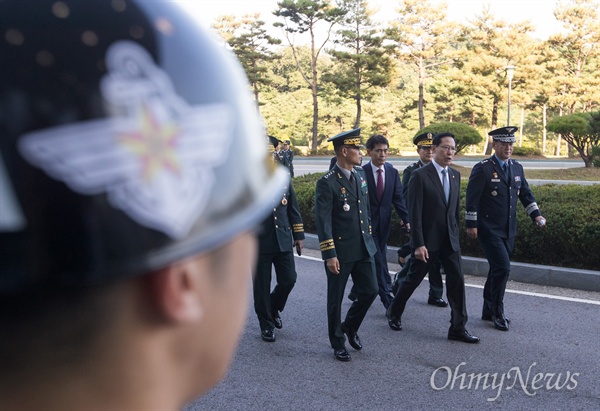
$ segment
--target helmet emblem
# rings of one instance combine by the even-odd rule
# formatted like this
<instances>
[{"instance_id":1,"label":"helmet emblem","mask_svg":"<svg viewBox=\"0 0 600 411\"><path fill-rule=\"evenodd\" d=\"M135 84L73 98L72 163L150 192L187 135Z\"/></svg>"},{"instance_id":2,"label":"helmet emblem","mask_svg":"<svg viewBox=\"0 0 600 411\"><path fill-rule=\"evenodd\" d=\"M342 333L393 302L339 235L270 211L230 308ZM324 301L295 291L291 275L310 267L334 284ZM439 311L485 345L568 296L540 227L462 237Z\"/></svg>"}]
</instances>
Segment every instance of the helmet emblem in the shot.
<instances>
[{"instance_id":1,"label":"helmet emblem","mask_svg":"<svg viewBox=\"0 0 600 411\"><path fill-rule=\"evenodd\" d=\"M139 224L162 232L175 239L184 238L206 207L215 181L215 168L224 163L233 139L231 109L223 104L191 106L176 94L171 80L163 70L155 64L147 51L134 42L121 40L110 47L106 57L108 72L102 80L100 90L105 100L108 117L100 120L93 120L35 131L21 137L19 148L23 156L33 165L40 168L50 176L65 183L74 191L86 195L106 194L112 206L123 211Z\"/></svg>"}]
</instances>

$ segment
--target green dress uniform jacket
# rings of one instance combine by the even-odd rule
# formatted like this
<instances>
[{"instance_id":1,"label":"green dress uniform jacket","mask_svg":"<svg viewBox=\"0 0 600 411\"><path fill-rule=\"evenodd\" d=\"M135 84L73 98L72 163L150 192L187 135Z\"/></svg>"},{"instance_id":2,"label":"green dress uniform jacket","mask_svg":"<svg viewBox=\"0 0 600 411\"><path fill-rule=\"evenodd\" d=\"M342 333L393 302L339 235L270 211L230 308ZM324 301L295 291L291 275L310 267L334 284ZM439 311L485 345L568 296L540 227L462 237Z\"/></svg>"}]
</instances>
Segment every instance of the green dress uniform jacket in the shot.
<instances>
[{"instance_id":1,"label":"green dress uniform jacket","mask_svg":"<svg viewBox=\"0 0 600 411\"><path fill-rule=\"evenodd\" d=\"M336 256L340 262L351 262L374 256L376 252L376 247L371 235L371 229L368 189L364 170L360 167L354 167L354 173L358 187L354 188L336 164L331 170L318 180L316 188L315 211L315 220L323 261Z\"/></svg>"},{"instance_id":2,"label":"green dress uniform jacket","mask_svg":"<svg viewBox=\"0 0 600 411\"><path fill-rule=\"evenodd\" d=\"M327 296L328 330L330 344L334 350L345 348L345 337L342 328L341 311L344 292L350 274L353 280L356 298L347 313L344 322L344 329L357 332L370 306L376 297L378 289L374 259L377 250L371 234L368 186L364 172L361 167L354 167L353 172L355 184L348 180L337 164L317 182L315 204L315 218L322 256L324 260L336 257L340 264L339 275L330 272L325 261L325 267L327 278Z\"/></svg>"},{"instance_id":3,"label":"green dress uniform jacket","mask_svg":"<svg viewBox=\"0 0 600 411\"><path fill-rule=\"evenodd\" d=\"M304 240L305 237L302 218L293 186L289 184L280 201L274 204L273 210L260 226L261 230L258 236L259 244L259 253L272 253L288 251L291 252L293 242L297 240Z\"/></svg>"},{"instance_id":4,"label":"green dress uniform jacket","mask_svg":"<svg viewBox=\"0 0 600 411\"><path fill-rule=\"evenodd\" d=\"M289 150L282 150L285 156L287 156L287 166L289 170L291 178L292 177L294 177L294 169L293 164L294 154L292 149L287 149Z\"/></svg>"},{"instance_id":5,"label":"green dress uniform jacket","mask_svg":"<svg viewBox=\"0 0 600 411\"><path fill-rule=\"evenodd\" d=\"M295 284L297 277L293 252L293 241L305 239L302 219L293 187L290 182L280 199L273 204L273 210L260 225L260 231L258 237L258 256L255 268L253 282L254 306L261 330L272 330L275 326L274 315L284 310L288 297ZM274 266L276 277L276 285L271 292L272 272Z\"/></svg>"}]
</instances>

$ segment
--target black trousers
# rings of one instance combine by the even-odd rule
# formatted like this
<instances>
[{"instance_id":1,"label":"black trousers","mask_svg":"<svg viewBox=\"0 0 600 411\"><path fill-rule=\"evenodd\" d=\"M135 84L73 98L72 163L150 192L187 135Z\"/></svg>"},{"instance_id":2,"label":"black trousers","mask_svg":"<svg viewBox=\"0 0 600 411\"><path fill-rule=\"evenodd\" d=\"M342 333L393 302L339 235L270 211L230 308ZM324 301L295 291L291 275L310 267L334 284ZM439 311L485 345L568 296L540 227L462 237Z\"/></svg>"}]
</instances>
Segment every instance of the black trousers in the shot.
<instances>
[{"instance_id":1,"label":"black trousers","mask_svg":"<svg viewBox=\"0 0 600 411\"><path fill-rule=\"evenodd\" d=\"M414 252L411 257L408 273L392 302L390 313L393 318L401 318L408 300L433 265L434 267L440 259L446 274L446 285L447 297L451 310L451 321L450 332L460 332L464 329L468 319L466 307L464 277L462 272L460 251L453 251L448 240L446 245L436 252L429 251L429 259L426 263L414 257Z\"/></svg>"},{"instance_id":2,"label":"black trousers","mask_svg":"<svg viewBox=\"0 0 600 411\"><path fill-rule=\"evenodd\" d=\"M289 252L269 253L260 253L258 257L253 282L254 307L258 318L261 330L269 329L273 330L275 325L273 318L273 311L283 311L289 295L295 284L297 277L293 253ZM274 265L277 284L271 292L272 269Z\"/></svg>"},{"instance_id":3,"label":"black trousers","mask_svg":"<svg viewBox=\"0 0 600 411\"><path fill-rule=\"evenodd\" d=\"M493 316L504 316L504 307L503 300L508 279L510 272L510 261L514 248L514 238L509 239L505 239L498 237L479 237L479 240L489 265L489 269L483 293L483 303L482 316L486 317Z\"/></svg>"},{"instance_id":4,"label":"black trousers","mask_svg":"<svg viewBox=\"0 0 600 411\"><path fill-rule=\"evenodd\" d=\"M374 257L375 263L375 267L378 285L378 294L385 308L387 309L391 303L392 297L391 282L386 255L387 253L387 239L374 234L373 239L377 248L377 251Z\"/></svg>"},{"instance_id":5,"label":"black trousers","mask_svg":"<svg viewBox=\"0 0 600 411\"><path fill-rule=\"evenodd\" d=\"M346 263L340 262L340 274L334 274L328 270L325 261L325 268L327 276L327 304L329 340L333 349L337 349L345 347L345 337L341 329L341 311L344 293L349 276L352 276L353 284L353 290L357 298L352 304L346 315L344 322L349 329L358 330L369 308L375 299L378 293L378 285L375 270L375 266L373 258L368 258L353 262Z\"/></svg>"},{"instance_id":6,"label":"black trousers","mask_svg":"<svg viewBox=\"0 0 600 411\"><path fill-rule=\"evenodd\" d=\"M429 278L429 297L436 299L442 298L443 294L443 282L441 274L441 259L436 264L432 264L428 272ZM405 264L401 271L397 274L396 281L399 286L406 277L410 266L409 262L412 257L409 257L409 261Z\"/></svg>"}]
</instances>

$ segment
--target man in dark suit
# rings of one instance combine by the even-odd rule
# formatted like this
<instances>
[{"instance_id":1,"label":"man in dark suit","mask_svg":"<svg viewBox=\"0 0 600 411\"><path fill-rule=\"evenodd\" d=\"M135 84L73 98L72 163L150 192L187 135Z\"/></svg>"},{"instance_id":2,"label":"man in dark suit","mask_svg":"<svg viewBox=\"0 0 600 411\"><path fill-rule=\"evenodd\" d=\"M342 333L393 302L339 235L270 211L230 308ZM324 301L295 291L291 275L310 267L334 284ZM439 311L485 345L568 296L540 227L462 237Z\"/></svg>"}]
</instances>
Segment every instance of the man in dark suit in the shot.
<instances>
[{"instance_id":1,"label":"man in dark suit","mask_svg":"<svg viewBox=\"0 0 600 411\"><path fill-rule=\"evenodd\" d=\"M392 212L393 206L409 232L410 226L406 206L403 195L403 187L400 182L399 173L391 164L387 163L387 155L389 144L388 139L381 135L374 135L366 142L367 154L372 160L363 167L365 172L369 191L370 212L372 228L372 234L377 250L375 257L376 271L380 298L386 310L390 306L393 296L391 289L391 281L386 257L387 247L387 242L390 233Z\"/></svg>"},{"instance_id":2,"label":"man in dark suit","mask_svg":"<svg viewBox=\"0 0 600 411\"><path fill-rule=\"evenodd\" d=\"M445 132L437 135L432 142L434 149L433 158L431 163L413 172L409 184L408 208L411 225L411 244L412 254L408 275L401 285L388 311L388 325L394 330L398 331L402 329L401 320L407 301L426 275L432 265L441 260L446 273L447 296L451 309L451 323L447 339L473 343L479 342L479 338L470 334L465 327L468 318L466 308L464 278L461 267L459 235L460 172L449 167L453 160L456 146L453 134Z\"/></svg>"},{"instance_id":3,"label":"man in dark suit","mask_svg":"<svg viewBox=\"0 0 600 411\"><path fill-rule=\"evenodd\" d=\"M357 332L369 308L376 297L378 288L373 257L377 250L371 234L368 185L360 164L360 128L334 136L328 140L333 142L337 160L336 165L317 182L315 200L315 221L327 277L327 303L329 340L334 352L335 359L348 362L351 358L345 346L345 333L351 346L357 350L363 349ZM346 284L351 274L355 286L356 298L347 313L344 322L341 321L341 307Z\"/></svg>"},{"instance_id":4,"label":"man in dark suit","mask_svg":"<svg viewBox=\"0 0 600 411\"><path fill-rule=\"evenodd\" d=\"M258 257L253 282L254 306L259 322L262 340L269 342L275 342L274 328L282 329L280 313L284 309L287 299L295 284L297 276L293 253L293 245L303 249L304 232L303 224L294 189L290 181L286 186L283 196L273 203L273 210L267 218L262 222L258 236ZM272 265L275 269L277 284L271 292Z\"/></svg>"},{"instance_id":5,"label":"man in dark suit","mask_svg":"<svg viewBox=\"0 0 600 411\"><path fill-rule=\"evenodd\" d=\"M489 135L493 137L492 146L496 154L474 166L469 179L466 196L466 216L467 236L472 239L478 238L489 264L489 270L483 293L484 300L482 314L482 320L492 321L495 328L504 331L509 330L509 320L505 317L503 299L510 270L510 258L513 252L516 233L516 219L517 199L519 199L530 217L539 226L545 226L545 220L542 216L524 175L523 167L516 161L511 159L513 145L516 140L514 134L519 128L510 126L491 131Z\"/></svg>"},{"instance_id":6,"label":"man in dark suit","mask_svg":"<svg viewBox=\"0 0 600 411\"><path fill-rule=\"evenodd\" d=\"M403 195L406 202L408 197L408 186L412 172L431 162L433 154L433 149L432 142L435 135L432 133L422 133L413 139L414 144L417 145L418 161L410 165L403 171L402 178ZM441 273L441 264L439 260L438 263L430 267L429 274L429 291L428 304L440 307L445 307L449 304L443 300L443 283ZM408 272L409 264L405 264L401 271L396 275L393 291L394 295ZM410 255L410 241L398 250L399 257Z\"/></svg>"}]
</instances>

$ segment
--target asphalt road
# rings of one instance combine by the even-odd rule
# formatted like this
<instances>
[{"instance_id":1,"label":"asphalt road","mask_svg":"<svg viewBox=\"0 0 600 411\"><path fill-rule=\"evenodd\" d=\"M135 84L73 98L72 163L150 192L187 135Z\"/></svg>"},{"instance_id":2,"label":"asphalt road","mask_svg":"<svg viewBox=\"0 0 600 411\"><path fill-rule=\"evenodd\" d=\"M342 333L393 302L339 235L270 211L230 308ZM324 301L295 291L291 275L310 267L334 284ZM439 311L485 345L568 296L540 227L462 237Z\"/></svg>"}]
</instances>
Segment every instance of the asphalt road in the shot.
<instances>
[{"instance_id":1,"label":"asphalt road","mask_svg":"<svg viewBox=\"0 0 600 411\"><path fill-rule=\"evenodd\" d=\"M600 293L545 287L510 282L505 301L512 328L507 332L501 332L479 318L482 301L482 278L467 277L466 299L470 318L466 328L482 340L475 345L446 340L450 310L426 305L428 285L425 280L409 301L403 317L403 331L395 332L388 327L383 307L378 298L369 311L359 332L364 348L359 353L348 346L353 360L345 364L335 360L327 339L326 286L323 264L317 251L306 250L307 256L296 257L298 280L282 316L284 328L276 331L276 343L263 342L254 312L250 307L247 325L229 374L223 382L204 397L189 404L185 411L206 409L215 410L430 410L434 409L465 410L585 410L600 409L600 342L598 328L600 309ZM345 298L344 314L351 302Z\"/></svg>"}]
</instances>

